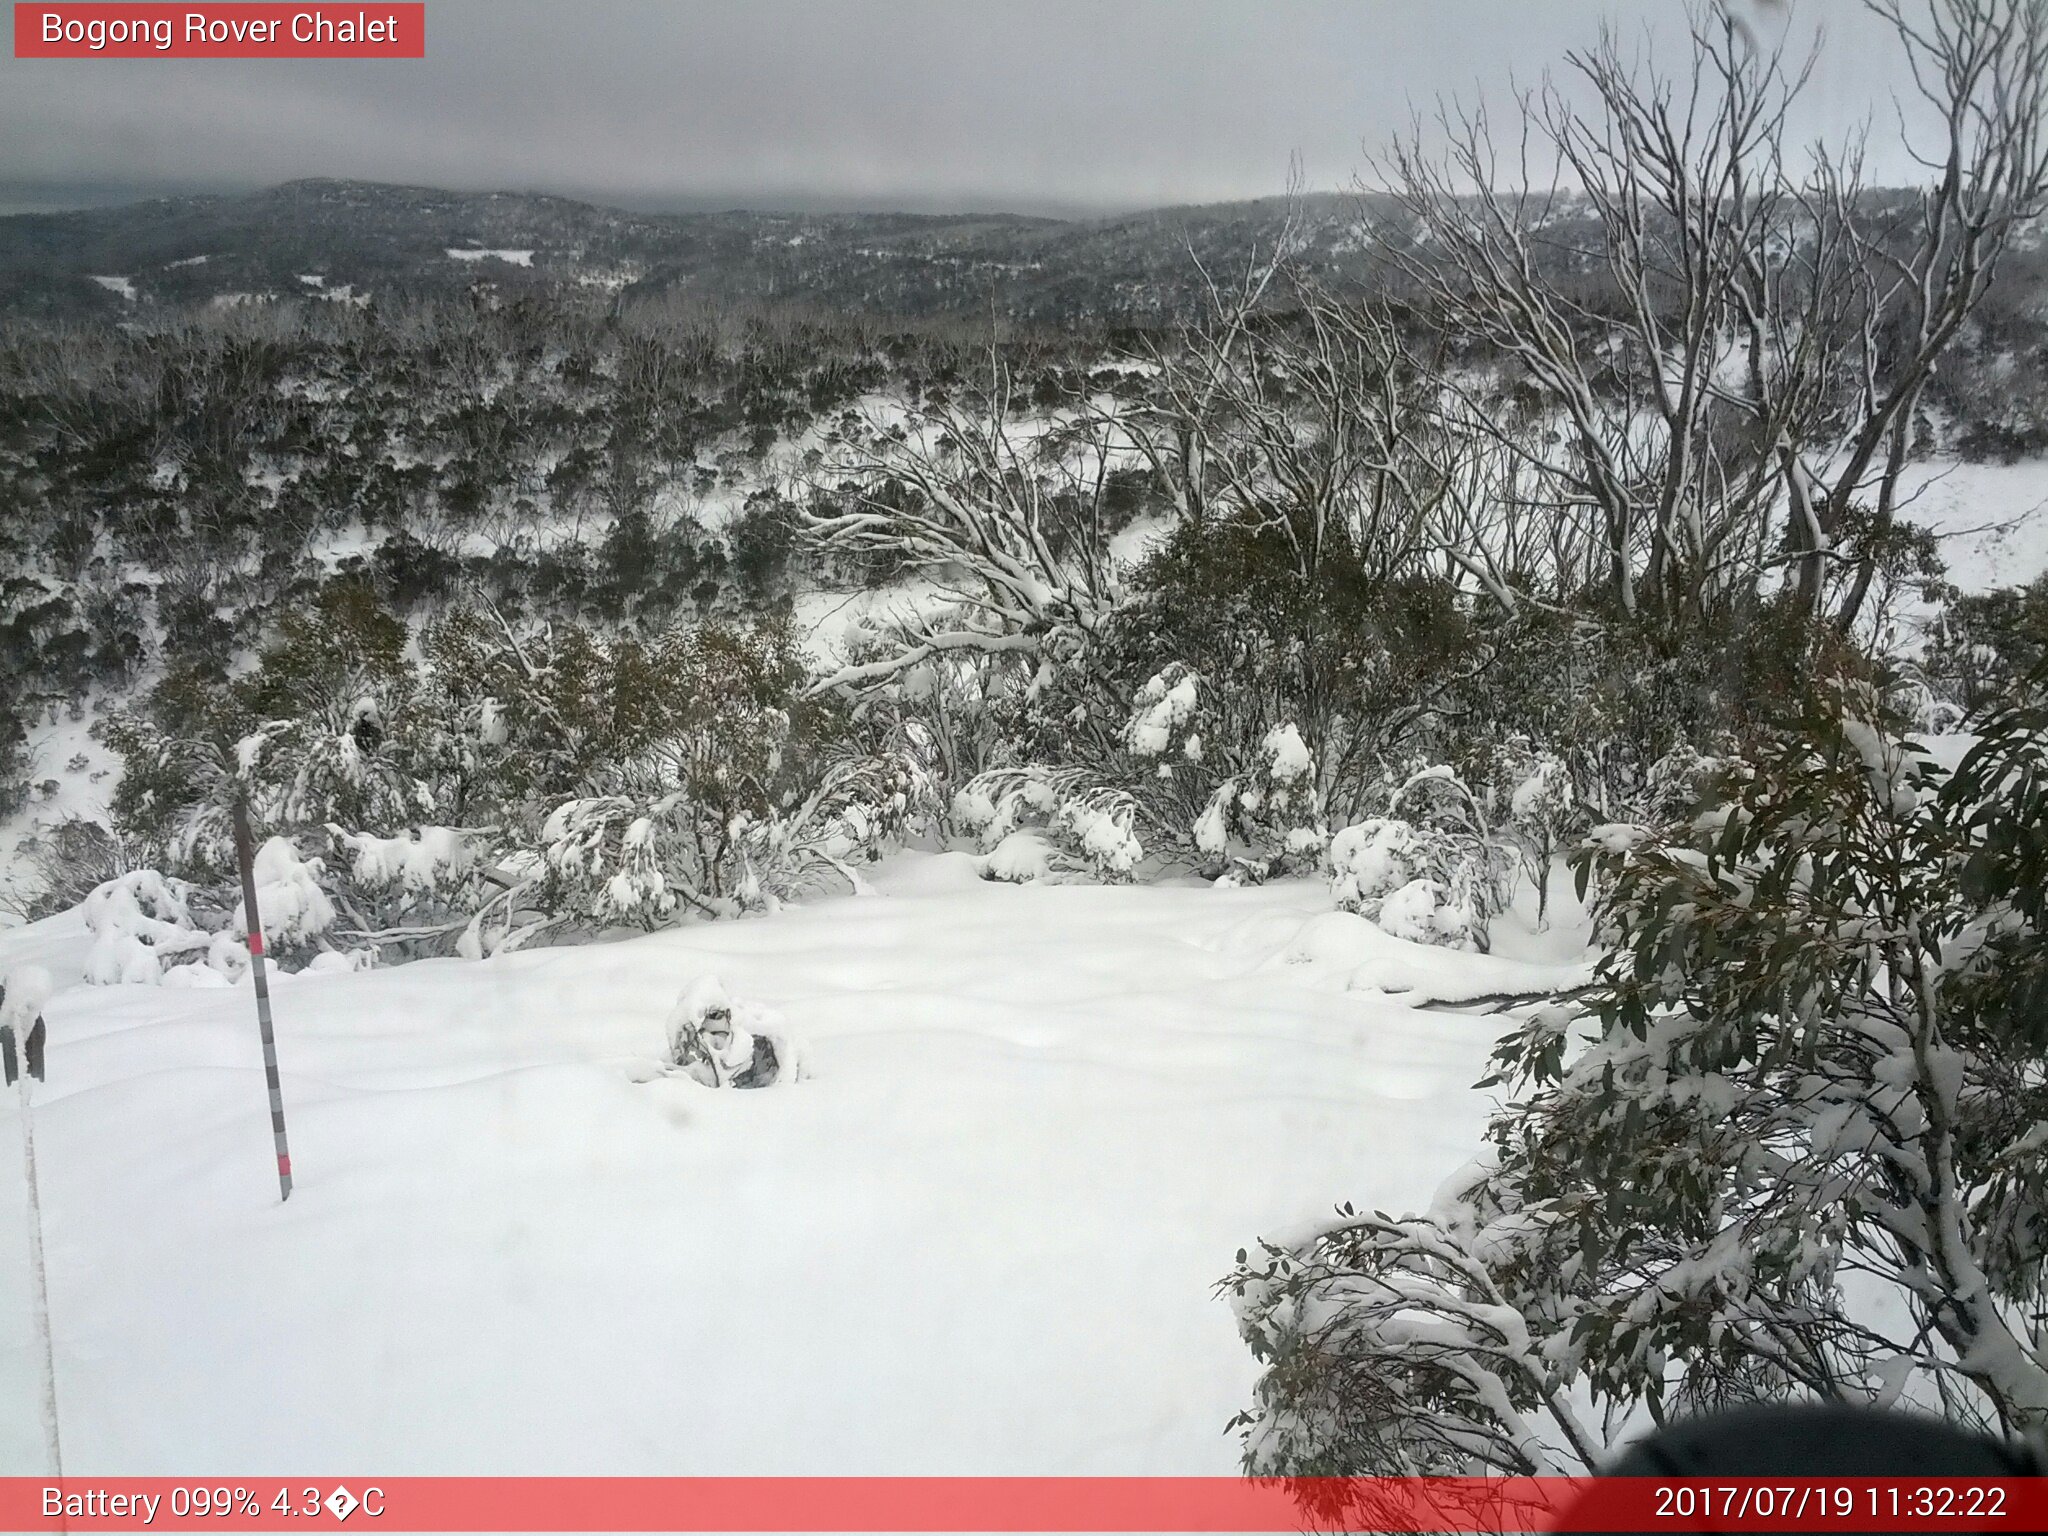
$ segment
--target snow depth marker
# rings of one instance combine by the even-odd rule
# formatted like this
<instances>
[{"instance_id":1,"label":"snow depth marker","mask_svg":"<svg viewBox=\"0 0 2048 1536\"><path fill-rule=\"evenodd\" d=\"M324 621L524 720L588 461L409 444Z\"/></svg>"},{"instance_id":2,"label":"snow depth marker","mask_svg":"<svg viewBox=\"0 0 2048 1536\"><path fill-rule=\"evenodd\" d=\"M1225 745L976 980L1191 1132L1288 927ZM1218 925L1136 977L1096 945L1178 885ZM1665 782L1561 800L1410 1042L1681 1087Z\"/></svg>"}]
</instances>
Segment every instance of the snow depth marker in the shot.
<instances>
[{"instance_id":1,"label":"snow depth marker","mask_svg":"<svg viewBox=\"0 0 2048 1536\"><path fill-rule=\"evenodd\" d=\"M264 945L254 877L252 841L245 802L238 798L234 806L234 832L243 893L245 922L256 1000L273 1132L281 1199L288 1200L293 1187L271 1010L267 985Z\"/></svg>"},{"instance_id":2,"label":"snow depth marker","mask_svg":"<svg viewBox=\"0 0 2048 1536\"><path fill-rule=\"evenodd\" d=\"M62 1484L63 1476L54 1355L39 1186L31 1109L31 1082L44 1080L46 1025L41 1012L41 998L33 993L25 1000L17 990L15 1018L9 1020L5 985L0 983L0 1071L10 1087L18 1082L21 1108L25 1184L28 1198L30 1260L34 1290L33 1303L35 1332L41 1358L42 1374L41 1416L52 1474Z\"/></svg>"}]
</instances>

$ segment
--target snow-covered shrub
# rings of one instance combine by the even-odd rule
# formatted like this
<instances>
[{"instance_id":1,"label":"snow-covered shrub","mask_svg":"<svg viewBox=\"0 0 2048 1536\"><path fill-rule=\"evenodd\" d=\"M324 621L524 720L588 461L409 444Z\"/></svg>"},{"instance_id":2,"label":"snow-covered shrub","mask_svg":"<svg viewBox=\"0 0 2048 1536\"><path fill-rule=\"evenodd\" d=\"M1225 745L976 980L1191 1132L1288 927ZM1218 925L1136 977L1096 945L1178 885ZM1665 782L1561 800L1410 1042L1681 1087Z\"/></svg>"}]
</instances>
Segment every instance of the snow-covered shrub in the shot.
<instances>
[{"instance_id":1,"label":"snow-covered shrub","mask_svg":"<svg viewBox=\"0 0 2048 1536\"><path fill-rule=\"evenodd\" d=\"M322 883L327 867L324 859L303 857L289 839L272 836L255 851L252 864L258 914L261 921L266 952L282 959L313 952L315 941L335 924L337 912ZM244 904L237 901L230 923L232 933L247 937L251 927Z\"/></svg>"},{"instance_id":2,"label":"snow-covered shrub","mask_svg":"<svg viewBox=\"0 0 2048 1536\"><path fill-rule=\"evenodd\" d=\"M1176 662L1152 676L1137 692L1120 737L1132 760L1131 791L1154 818L1169 818L1165 830L1212 868L1231 869L1233 877L1259 878L1287 864L1312 865L1320 859L1325 840L1316 762L1293 719L1282 720L1245 740L1227 689L1214 688L1187 666Z\"/></svg>"},{"instance_id":3,"label":"snow-covered shrub","mask_svg":"<svg viewBox=\"0 0 2048 1536\"><path fill-rule=\"evenodd\" d=\"M392 961L453 952L472 959L518 947L554 926L555 920L539 904L535 859L507 853L499 829L423 826L386 838L330 825L329 885L350 939L376 948Z\"/></svg>"},{"instance_id":4,"label":"snow-covered shrub","mask_svg":"<svg viewBox=\"0 0 2048 1536\"><path fill-rule=\"evenodd\" d=\"M709 916L737 913L749 893L739 891L737 903L717 888L732 867L717 855L731 847L731 829L714 824L707 828L714 841L709 859L698 853L692 826L678 826L658 847L656 830L687 802L679 791L643 803L625 796L583 797L563 802L550 815L539 835L556 893L551 905L603 922L634 923L650 928L665 923L684 899L693 901ZM670 890L670 868L685 858L692 862L688 872L678 871L678 890Z\"/></svg>"},{"instance_id":5,"label":"snow-covered shrub","mask_svg":"<svg viewBox=\"0 0 2048 1536\"><path fill-rule=\"evenodd\" d=\"M230 916L217 912L206 926L191 911L196 892L192 884L144 869L101 884L82 903L82 915L94 938L83 965L83 979L92 984L160 984L183 987L233 985L247 976L251 963L246 922L238 899ZM278 960L295 961L325 954L322 936L336 923L336 910L321 884L325 864L319 859L302 859L287 840L273 837L257 851L254 862L259 910L264 923L267 952Z\"/></svg>"},{"instance_id":6,"label":"snow-covered shrub","mask_svg":"<svg viewBox=\"0 0 2048 1536\"><path fill-rule=\"evenodd\" d=\"M781 1014L754 1001L732 999L715 974L697 978L682 990L664 1025L669 1062L706 1087L760 1087L793 1082L803 1075L801 1052L788 1035Z\"/></svg>"},{"instance_id":7,"label":"snow-covered shrub","mask_svg":"<svg viewBox=\"0 0 2048 1536\"><path fill-rule=\"evenodd\" d=\"M258 834L324 848L263 904L286 948L378 948L394 959L432 953L491 954L566 924L660 924L691 912L708 915L750 910L822 885L857 886L859 866L932 808L930 740L902 721L893 732L805 696L805 658L787 624L678 626L651 639L605 635L574 622L516 623L493 609L452 609L409 646L405 626L346 584L323 590L316 611L335 631L327 647L307 620L288 620L254 672L223 690L171 682L109 733L127 762L117 812L163 850L171 868L227 895L235 885L230 808L243 800Z\"/></svg>"},{"instance_id":8,"label":"snow-covered shrub","mask_svg":"<svg viewBox=\"0 0 2048 1536\"><path fill-rule=\"evenodd\" d=\"M1315 869L1323 859L1328 836L1323 824L1315 761L1292 720L1267 730L1246 770L1222 780L1212 792L1190 828L1194 847L1211 860L1226 860L1232 867L1230 878L1261 879L1283 868Z\"/></svg>"},{"instance_id":9,"label":"snow-covered shrub","mask_svg":"<svg viewBox=\"0 0 2048 1536\"><path fill-rule=\"evenodd\" d=\"M1080 771L1025 767L990 770L975 777L954 796L953 819L991 853L1007 848L999 870L991 864L990 877L1015 880L1040 868L1058 875L1083 874L1105 882L1128 880L1145 853L1135 830L1136 806L1126 793L1093 783ZM1021 829L1038 835L1040 844L1010 842Z\"/></svg>"},{"instance_id":10,"label":"snow-covered shrub","mask_svg":"<svg viewBox=\"0 0 2048 1536\"><path fill-rule=\"evenodd\" d=\"M1417 705L1465 668L1468 631L1449 583L1392 577L1378 561L1385 551L1354 547L1351 528L1334 515L1322 525L1320 549L1310 558L1283 518L1316 518L1315 509L1265 504L1212 508L1204 519L1181 521L1159 540L1133 575L1131 599L1093 640L1089 667L1124 688L1154 736L1165 726L1170 740L1144 766L1170 765L1180 807L1169 805L1163 788L1132 782L1133 793L1161 808L1146 821L1173 825L1182 839L1227 779L1247 790L1273 767L1270 734L1290 725L1312 758L1311 775L1291 787L1316 796L1316 815L1252 819L1233 833L1245 858L1281 855L1288 830L1339 816L1352 820L1377 795L1385 762L1417 750L1436 717ZM1184 684L1189 676L1197 680L1192 701ZM1126 726L1126 742L1143 741Z\"/></svg>"},{"instance_id":11,"label":"snow-covered shrub","mask_svg":"<svg viewBox=\"0 0 2048 1536\"><path fill-rule=\"evenodd\" d=\"M196 925L188 905L190 886L153 870L138 870L105 882L93 890L82 903L82 914L93 939L83 964L83 980L96 985L159 983L166 970L188 955L208 955L213 937Z\"/></svg>"},{"instance_id":12,"label":"snow-covered shrub","mask_svg":"<svg viewBox=\"0 0 2048 1536\"><path fill-rule=\"evenodd\" d=\"M252 963L246 941L223 930L212 933L203 957L164 969L161 980L163 985L177 987L219 987L239 984L249 973ZM316 963L324 954L313 957Z\"/></svg>"},{"instance_id":13,"label":"snow-covered shrub","mask_svg":"<svg viewBox=\"0 0 2048 1536\"><path fill-rule=\"evenodd\" d=\"M1179 755L1191 762L1201 762L1203 755L1200 737L1188 729L1196 718L1203 682L1198 674L1178 664L1151 677L1137 692L1122 737L1132 756L1141 760L1161 758L1178 745Z\"/></svg>"},{"instance_id":14,"label":"snow-covered shrub","mask_svg":"<svg viewBox=\"0 0 2048 1536\"><path fill-rule=\"evenodd\" d=\"M349 876L358 889L389 891L404 897L430 896L453 883L463 882L475 868L477 833L458 828L423 826L392 837L348 832L330 823L328 830L337 848L349 858Z\"/></svg>"},{"instance_id":15,"label":"snow-covered shrub","mask_svg":"<svg viewBox=\"0 0 2048 1536\"><path fill-rule=\"evenodd\" d=\"M1039 831L1019 829L1005 834L984 857L981 868L985 878L1011 884L1028 884L1054 879L1058 866L1059 850L1049 838Z\"/></svg>"},{"instance_id":16,"label":"snow-covered shrub","mask_svg":"<svg viewBox=\"0 0 2048 1536\"><path fill-rule=\"evenodd\" d=\"M1642 789L1635 805L1641 820L1656 826L1688 816L1700 803L1728 764L1723 758L1705 755L1689 744L1681 743L1653 761L1645 773Z\"/></svg>"},{"instance_id":17,"label":"snow-covered shrub","mask_svg":"<svg viewBox=\"0 0 2048 1536\"><path fill-rule=\"evenodd\" d=\"M995 762L1006 740L1006 717L1030 683L1033 670L1012 653L937 652L862 689L847 710L850 723L865 736L913 744L927 765L940 799L949 801L952 791ZM842 642L849 667L875 662L888 667L904 641L898 624L889 624L880 631L855 631Z\"/></svg>"},{"instance_id":18,"label":"snow-covered shrub","mask_svg":"<svg viewBox=\"0 0 2048 1536\"><path fill-rule=\"evenodd\" d=\"M79 905L96 887L136 868L137 852L112 829L97 820L68 815L50 826L36 828L19 839L13 856L16 869L0 893L23 917L33 920Z\"/></svg>"},{"instance_id":19,"label":"snow-covered shrub","mask_svg":"<svg viewBox=\"0 0 2048 1536\"><path fill-rule=\"evenodd\" d=\"M1413 775L1392 798L1389 814L1342 829L1331 840L1328 852L1332 892L1341 908L1365 916L1398 938L1455 948L1486 950L1491 921L1507 904L1510 852L1488 833L1469 792L1449 769L1438 767Z\"/></svg>"},{"instance_id":20,"label":"snow-covered shrub","mask_svg":"<svg viewBox=\"0 0 2048 1536\"><path fill-rule=\"evenodd\" d=\"M2048 573L2042 573L2025 586L2006 587L1983 593L1952 594L1929 626L1923 671L1940 699L1954 699L1967 714L1976 715L2011 703L2038 702L2048 694L2048 672L2042 665L2048 654Z\"/></svg>"},{"instance_id":21,"label":"snow-covered shrub","mask_svg":"<svg viewBox=\"0 0 2048 1536\"><path fill-rule=\"evenodd\" d=\"M580 797L558 805L539 831L539 853L547 871L540 899L551 911L588 922L656 927L683 916L727 917L762 909L837 881L856 890L863 887L856 866L877 856L925 805L927 790L920 764L902 756L844 761L825 770L819 783L795 803L749 811L705 803L679 788L645 799L643 791Z\"/></svg>"},{"instance_id":22,"label":"snow-covered shrub","mask_svg":"<svg viewBox=\"0 0 2048 1536\"><path fill-rule=\"evenodd\" d=\"M1504 756L1506 834L1519 851L1525 872L1538 890L1538 927L1547 926L1550 881L1557 859L1586 823L1582 801L1568 763L1556 753L1529 749L1518 744Z\"/></svg>"},{"instance_id":23,"label":"snow-covered shrub","mask_svg":"<svg viewBox=\"0 0 2048 1536\"><path fill-rule=\"evenodd\" d=\"M322 588L307 608L286 611L255 669L222 687L195 670L174 668L141 705L109 720L102 731L125 765L112 807L123 831L162 855L167 869L195 881L230 879L235 865L229 807L244 800L259 832L313 833L329 822L385 832L435 816L435 802L450 789L439 717L417 665L407 654L408 631L358 582L337 579Z\"/></svg>"},{"instance_id":24,"label":"snow-covered shrub","mask_svg":"<svg viewBox=\"0 0 2048 1536\"><path fill-rule=\"evenodd\" d=\"M2048 976L2048 713L2003 715L1952 776L1912 747L1867 691L1847 693L1836 714L1806 720L1718 782L1705 814L1592 842L1582 857L1601 871L1602 919L1615 944L1589 992L1535 1013L1499 1042L1490 1083L1508 1090L1483 1155L1421 1215L1353 1212L1245 1255L1226 1285L1265 1373L1243 1425L1253 1473L1587 1472L1649 1416L1756 1397L1912 1401L2009 1434L2048 1428L2048 1177L2043 976Z\"/></svg>"}]
</instances>

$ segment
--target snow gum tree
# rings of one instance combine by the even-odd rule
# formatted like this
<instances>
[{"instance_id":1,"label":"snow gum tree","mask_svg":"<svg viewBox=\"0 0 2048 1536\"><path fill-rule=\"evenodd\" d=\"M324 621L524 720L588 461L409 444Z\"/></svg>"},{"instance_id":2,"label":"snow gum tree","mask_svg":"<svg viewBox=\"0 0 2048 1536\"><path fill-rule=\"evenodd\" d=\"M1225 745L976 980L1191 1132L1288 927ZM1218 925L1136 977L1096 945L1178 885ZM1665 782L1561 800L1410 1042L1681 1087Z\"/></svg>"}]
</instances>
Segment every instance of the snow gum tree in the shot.
<instances>
[{"instance_id":1,"label":"snow gum tree","mask_svg":"<svg viewBox=\"0 0 2048 1536\"><path fill-rule=\"evenodd\" d=\"M1475 389L1469 377L1446 377L1466 424L1517 464L1518 502L1528 520L1569 529L1581 580L1616 612L1679 628L1724 623L1750 606L1765 576L1783 566L1802 613L1850 629L1863 614L1894 544L1916 423L1929 380L2048 200L2048 142L2040 81L2048 63L2048 11L2036 0L1872 0L1868 7L1896 36L1911 85L1904 108L1931 126L1905 129L1903 147L1925 178L1907 197L1877 192L1864 178L1862 141L1805 151L1789 126L1810 69L1767 49L1732 8L1696 6L1688 60L1674 73L1648 69L1612 35L1568 60L1573 77L1524 96L1499 138L1483 109L1441 114L1441 149L1417 136L1393 149L1386 169L1410 236L1387 247L1445 333L1504 360L1502 379ZM1559 273L1554 225L1583 216L1592 224L1582 270ZM1546 429L1530 436L1500 417L1497 383L1531 393ZM1474 569L1490 565L1497 538L1467 546Z\"/></svg>"},{"instance_id":2,"label":"snow gum tree","mask_svg":"<svg viewBox=\"0 0 2048 1536\"><path fill-rule=\"evenodd\" d=\"M1622 1437L1670 1414L1735 1400L1801 1397L1914 1404L2008 1434L2047 1426L2048 1073L2039 1018L2047 788L2039 711L2003 714L1951 775L1897 731L1865 690L1721 776L1697 813L1659 829L1597 828L1579 862L1581 878L1597 877L1610 952L1589 992L1538 1011L1498 1044L1490 1083L1512 1092L1491 1123L1485 1154L1417 1216L1354 1213L1246 1256L1225 1283L1265 1372L1244 1424L1248 1468L1266 1473L1525 1472L1589 1469Z\"/></svg>"}]
</instances>

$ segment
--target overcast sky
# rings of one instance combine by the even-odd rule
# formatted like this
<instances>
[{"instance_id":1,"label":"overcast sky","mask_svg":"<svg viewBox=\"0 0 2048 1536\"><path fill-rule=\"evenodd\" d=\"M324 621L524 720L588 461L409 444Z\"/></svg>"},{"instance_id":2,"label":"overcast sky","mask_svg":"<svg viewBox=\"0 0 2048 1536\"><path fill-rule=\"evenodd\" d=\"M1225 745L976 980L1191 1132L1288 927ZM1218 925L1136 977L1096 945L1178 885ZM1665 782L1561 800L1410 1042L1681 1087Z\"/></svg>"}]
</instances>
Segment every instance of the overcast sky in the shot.
<instances>
[{"instance_id":1,"label":"overcast sky","mask_svg":"<svg viewBox=\"0 0 2048 1536\"><path fill-rule=\"evenodd\" d=\"M1513 78L1531 82L1610 19L1629 37L1674 34L1684 17L1674 0L583 0L429 0L424 61L0 60L0 206L73 203L124 193L253 187L316 174L483 189L538 189L653 206L777 206L1084 211L1262 196L1281 190L1296 154L1312 187L1343 187L1366 169L1366 152L1442 95L1500 97ZM1828 30L1800 128L1834 134L1884 105L1897 75L1883 30L1847 0L1730 0L1768 32Z\"/></svg>"}]
</instances>

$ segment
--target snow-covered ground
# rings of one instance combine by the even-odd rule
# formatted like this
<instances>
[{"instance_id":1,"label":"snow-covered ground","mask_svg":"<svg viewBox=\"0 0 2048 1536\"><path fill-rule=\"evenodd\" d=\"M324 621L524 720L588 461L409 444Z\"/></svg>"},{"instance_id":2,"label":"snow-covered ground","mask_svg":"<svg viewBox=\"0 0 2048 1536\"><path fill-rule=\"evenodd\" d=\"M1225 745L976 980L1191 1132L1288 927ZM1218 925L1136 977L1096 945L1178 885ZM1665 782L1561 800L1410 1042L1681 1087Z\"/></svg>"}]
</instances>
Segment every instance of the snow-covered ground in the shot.
<instances>
[{"instance_id":1,"label":"snow-covered ground","mask_svg":"<svg viewBox=\"0 0 2048 1536\"><path fill-rule=\"evenodd\" d=\"M2028 583L2048 571L2048 464L2035 459L2008 464L1931 460L1909 466L1902 489L1903 517L1932 528L1939 537L1949 579L1966 593Z\"/></svg>"},{"instance_id":2,"label":"snow-covered ground","mask_svg":"<svg viewBox=\"0 0 2048 1536\"><path fill-rule=\"evenodd\" d=\"M967 854L909 853L878 867L874 894L597 945L280 981L274 992L297 1191L278 1204L251 992L68 986L50 1004L49 1078L36 1107L66 1460L72 1474L209 1474L351 1466L385 1473L1206 1473L1235 1467L1227 1419L1245 1403L1256 1368L1212 1288L1238 1248L1346 1201L1409 1210L1474 1152L1488 1102L1472 1085L1501 1019L1413 1006L1424 999L1562 980L1575 936L1513 934L1500 947L1527 960L1421 950L1335 911L1321 884L1016 887L980 881ZM672 1000L703 973L783 1014L811 1076L787 1089L724 1092L653 1073ZM0 1331L0 1473L42 1470L26 1328ZM0 1130L0 1311L26 1307L17 1110ZM33 961L75 979L87 939L75 913L0 934L0 968Z\"/></svg>"},{"instance_id":3,"label":"snow-covered ground","mask_svg":"<svg viewBox=\"0 0 2048 1536\"><path fill-rule=\"evenodd\" d=\"M518 266L531 266L535 251L531 249L471 248L447 248L446 256L459 261L476 262L494 258Z\"/></svg>"},{"instance_id":4,"label":"snow-covered ground","mask_svg":"<svg viewBox=\"0 0 2048 1536\"><path fill-rule=\"evenodd\" d=\"M22 840L74 816L105 821L119 778L119 757L90 733L102 716L85 710L76 721L65 711L58 711L54 719L45 711L27 721L30 746L26 778L31 788L27 802L13 815L0 816L0 933L17 920L10 907L30 894L26 887L33 883L19 850Z\"/></svg>"}]
</instances>

